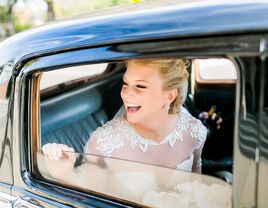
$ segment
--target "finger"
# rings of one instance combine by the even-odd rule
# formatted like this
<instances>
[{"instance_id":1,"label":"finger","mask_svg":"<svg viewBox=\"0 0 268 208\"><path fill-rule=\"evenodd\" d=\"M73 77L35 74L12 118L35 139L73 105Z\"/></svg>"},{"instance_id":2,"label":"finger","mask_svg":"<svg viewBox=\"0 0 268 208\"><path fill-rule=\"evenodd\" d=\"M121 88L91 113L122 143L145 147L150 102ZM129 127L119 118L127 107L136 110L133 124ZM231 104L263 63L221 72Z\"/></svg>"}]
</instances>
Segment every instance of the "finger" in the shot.
<instances>
[{"instance_id":1,"label":"finger","mask_svg":"<svg viewBox=\"0 0 268 208\"><path fill-rule=\"evenodd\" d=\"M68 150L70 152L75 152L75 150L71 147L69 147Z\"/></svg>"},{"instance_id":2,"label":"finger","mask_svg":"<svg viewBox=\"0 0 268 208\"><path fill-rule=\"evenodd\" d=\"M47 144L42 147L42 148L44 155L48 156L50 160L51 158L52 160L51 153L51 143L47 143Z\"/></svg>"},{"instance_id":3,"label":"finger","mask_svg":"<svg viewBox=\"0 0 268 208\"><path fill-rule=\"evenodd\" d=\"M217 127L217 129L220 129L221 126L218 124Z\"/></svg>"},{"instance_id":4,"label":"finger","mask_svg":"<svg viewBox=\"0 0 268 208\"><path fill-rule=\"evenodd\" d=\"M47 155L47 148L48 144L46 144L42 146L42 150L43 154Z\"/></svg>"},{"instance_id":5,"label":"finger","mask_svg":"<svg viewBox=\"0 0 268 208\"><path fill-rule=\"evenodd\" d=\"M62 151L66 151L68 148L68 146L63 144L59 144L59 145L62 150Z\"/></svg>"},{"instance_id":6,"label":"finger","mask_svg":"<svg viewBox=\"0 0 268 208\"><path fill-rule=\"evenodd\" d=\"M73 152L74 152L74 149L73 148L63 144L61 144L62 151Z\"/></svg>"},{"instance_id":7,"label":"finger","mask_svg":"<svg viewBox=\"0 0 268 208\"><path fill-rule=\"evenodd\" d=\"M51 157L51 145L53 144L50 143L45 144L42 148L43 154L50 157L49 158Z\"/></svg>"},{"instance_id":8,"label":"finger","mask_svg":"<svg viewBox=\"0 0 268 208\"><path fill-rule=\"evenodd\" d=\"M56 156L58 160L62 155L62 149L60 145L57 145L57 149L56 147L57 152L56 153L57 155Z\"/></svg>"},{"instance_id":9,"label":"finger","mask_svg":"<svg viewBox=\"0 0 268 208\"><path fill-rule=\"evenodd\" d=\"M219 117L219 118L216 123L219 124L221 124L223 120L221 120L223 119Z\"/></svg>"},{"instance_id":10,"label":"finger","mask_svg":"<svg viewBox=\"0 0 268 208\"><path fill-rule=\"evenodd\" d=\"M202 119L208 119L209 117L208 112L203 112L199 114L199 118Z\"/></svg>"},{"instance_id":11,"label":"finger","mask_svg":"<svg viewBox=\"0 0 268 208\"><path fill-rule=\"evenodd\" d=\"M213 113L211 117L212 120L216 120L215 119L217 115L216 113Z\"/></svg>"},{"instance_id":12,"label":"finger","mask_svg":"<svg viewBox=\"0 0 268 208\"><path fill-rule=\"evenodd\" d=\"M58 156L58 145L56 143L52 143L51 146L51 150L50 154L51 152L50 156L52 160L58 160L59 159Z\"/></svg>"}]
</instances>

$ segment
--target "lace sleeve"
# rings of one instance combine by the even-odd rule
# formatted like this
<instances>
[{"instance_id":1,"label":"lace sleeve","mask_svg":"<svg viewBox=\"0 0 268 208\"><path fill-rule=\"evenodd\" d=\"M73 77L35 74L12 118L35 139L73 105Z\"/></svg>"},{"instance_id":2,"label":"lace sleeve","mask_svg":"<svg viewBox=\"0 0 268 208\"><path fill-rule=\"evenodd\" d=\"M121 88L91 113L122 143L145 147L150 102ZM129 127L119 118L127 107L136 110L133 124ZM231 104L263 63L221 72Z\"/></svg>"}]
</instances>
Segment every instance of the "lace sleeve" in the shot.
<instances>
[{"instance_id":1,"label":"lace sleeve","mask_svg":"<svg viewBox=\"0 0 268 208\"><path fill-rule=\"evenodd\" d=\"M193 167L197 167L197 168L202 166L202 161L201 154L202 156L202 151L204 144L203 142L202 146L201 146L197 149L194 150L194 154Z\"/></svg>"},{"instance_id":2,"label":"lace sleeve","mask_svg":"<svg viewBox=\"0 0 268 208\"><path fill-rule=\"evenodd\" d=\"M87 143L84 148L85 153L98 154L108 157L111 157L111 155L113 151L118 149L123 146L123 141L122 137L118 134L118 129L120 129L120 124L119 119L113 119L101 127L97 128L91 135Z\"/></svg>"},{"instance_id":3,"label":"lace sleeve","mask_svg":"<svg viewBox=\"0 0 268 208\"><path fill-rule=\"evenodd\" d=\"M204 144L206 140L207 135L207 131L206 127L202 124L200 120L196 120L197 123L191 126L191 134L192 138L196 139L198 142L196 147L194 151L194 156L193 167L201 167L202 163L201 154L202 156L202 151Z\"/></svg>"},{"instance_id":4,"label":"lace sleeve","mask_svg":"<svg viewBox=\"0 0 268 208\"><path fill-rule=\"evenodd\" d=\"M198 145L197 145L196 149L198 149L205 143L207 135L207 128L202 124L200 120L196 119L195 118L195 123L191 125L190 131L191 137L197 140L198 141Z\"/></svg>"}]
</instances>

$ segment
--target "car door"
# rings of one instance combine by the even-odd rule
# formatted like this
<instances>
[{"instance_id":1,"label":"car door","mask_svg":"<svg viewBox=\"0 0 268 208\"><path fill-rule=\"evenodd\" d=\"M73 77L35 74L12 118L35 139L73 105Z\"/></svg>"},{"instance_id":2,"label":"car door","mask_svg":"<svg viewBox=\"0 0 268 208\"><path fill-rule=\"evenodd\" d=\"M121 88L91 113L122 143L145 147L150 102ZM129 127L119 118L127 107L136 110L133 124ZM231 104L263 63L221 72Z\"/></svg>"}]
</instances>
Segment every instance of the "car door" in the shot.
<instances>
[{"instance_id":1,"label":"car door","mask_svg":"<svg viewBox=\"0 0 268 208\"><path fill-rule=\"evenodd\" d=\"M12 99L12 94L10 93L11 81L10 79L12 64L6 64L0 68L0 142L1 146L0 155L0 207L8 207L9 203L16 199L16 198L11 195L11 189L13 185L13 168L11 148L12 141L11 128L12 126L10 118L10 108L9 106Z\"/></svg>"},{"instance_id":2,"label":"car door","mask_svg":"<svg viewBox=\"0 0 268 208\"><path fill-rule=\"evenodd\" d=\"M260 55L261 64L260 65L261 72L259 74L260 78L259 97L259 110L258 108L259 114L259 132L258 130L259 138L259 147L258 149L259 153L258 158L256 158L259 163L258 168L258 174L256 177L256 188L257 196L256 205L260 207L265 207L267 204L267 192L268 194L267 186L267 182L266 177L268 169L267 150L267 143L268 145L267 140L268 136L267 132L268 112L268 97L267 90L268 84L267 61L267 54L266 56L267 47L265 47ZM264 38L262 44L265 46L267 38L267 36Z\"/></svg>"},{"instance_id":3,"label":"car door","mask_svg":"<svg viewBox=\"0 0 268 208\"><path fill-rule=\"evenodd\" d=\"M201 58L199 57L214 58L219 56L232 57L237 65L239 71L243 74L242 68L238 64L244 63L242 57L247 56L249 49L253 58L258 55L258 41L261 37L257 35L245 36L243 37L232 36L224 37L213 37L204 39L200 38L163 40L153 41L154 42L147 41L135 43L127 43L123 42L115 45L102 46L86 49L77 49L70 51L45 54L40 54L38 59L35 59L29 55L23 63L18 71L14 88L14 111L13 115L14 125L12 128L13 133L14 181L14 186L12 190L12 195L23 197L37 206L54 207L86 206L111 207L138 206L144 206L129 201L121 200L98 193L81 191L75 188L73 189L60 183L52 183L42 179L39 174L37 163L37 153L40 152L40 128L39 95L38 84L40 81L40 73L46 71L62 68L69 66L75 66L96 63L96 57L98 57L98 63L117 62L132 58L143 58L155 56L179 56ZM234 189L240 190L233 192L234 204L240 204L241 192L240 186L244 183L243 179L237 177L238 169L243 169L246 173L249 167L245 166L240 166L240 161L252 161L244 156L239 148L235 148L236 155L234 162L236 165L234 171ZM239 123L239 114L240 110L238 106L243 100L240 93L241 85L237 85L236 90L236 109L235 114L236 128ZM234 134L234 139L235 147L239 146L238 131L237 129ZM240 54L237 54L237 48L240 47ZM240 83L244 76L239 76ZM250 168L254 171L255 163ZM216 41L218 47L213 46ZM252 189L252 193L254 196L254 189ZM232 47L236 43L237 47ZM192 46L187 49L187 45ZM195 50L194 46L199 49ZM220 50L225 47L224 51ZM209 92L207 96L211 96Z\"/></svg>"}]
</instances>

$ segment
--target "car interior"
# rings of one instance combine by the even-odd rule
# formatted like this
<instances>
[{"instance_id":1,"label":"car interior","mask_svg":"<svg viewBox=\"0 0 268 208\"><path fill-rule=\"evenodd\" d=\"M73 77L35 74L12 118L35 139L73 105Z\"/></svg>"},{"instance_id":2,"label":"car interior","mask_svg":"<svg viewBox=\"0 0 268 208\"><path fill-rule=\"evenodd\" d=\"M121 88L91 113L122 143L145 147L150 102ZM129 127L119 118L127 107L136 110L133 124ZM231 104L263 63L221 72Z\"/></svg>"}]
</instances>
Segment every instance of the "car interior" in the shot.
<instances>
[{"instance_id":1,"label":"car interior","mask_svg":"<svg viewBox=\"0 0 268 208\"><path fill-rule=\"evenodd\" d=\"M207 126L209 133L205 144L203 150L202 155L203 161L202 172L206 174L216 174L217 177L220 171L226 171L232 173L233 157L233 143L234 121L235 92L236 88L236 81L234 80L202 81L200 80L196 74L195 79L195 83L193 95L195 108L199 109L200 111L204 111L209 112L214 107L215 112L223 119L220 129L216 129L215 123Z\"/></svg>"},{"instance_id":2,"label":"car interior","mask_svg":"<svg viewBox=\"0 0 268 208\"><path fill-rule=\"evenodd\" d=\"M100 78L84 83L79 82L72 84L72 86L67 85L59 87L60 90L54 89L45 93L41 97L41 139L42 145L49 143L62 143L74 148L76 152L83 153L83 148L87 141L91 132L93 132L97 127L101 126L113 117L122 104L119 92L121 87L121 81L122 73L117 73L108 78Z\"/></svg>"},{"instance_id":3,"label":"car interior","mask_svg":"<svg viewBox=\"0 0 268 208\"><path fill-rule=\"evenodd\" d=\"M86 76L82 78L64 82L40 90L41 138L41 145L48 143L62 143L74 148L76 152L83 152L83 148L92 132L98 127L102 126L104 123L113 118L122 105L122 101L120 97L120 92L122 84L122 76L127 67L122 63L109 63L105 71L99 75L95 76ZM234 110L236 82L222 82L222 80L214 82L208 82L196 79L198 73L193 66L193 60L191 60L191 65L190 70L188 95L192 100L194 105L200 112L205 111L209 111L213 105L216 113L221 117L223 121L220 129L213 128L209 130L209 134L203 149L202 158L202 173L219 177L230 183L232 179L228 178L232 174L233 156L233 139L234 117Z\"/></svg>"}]
</instances>

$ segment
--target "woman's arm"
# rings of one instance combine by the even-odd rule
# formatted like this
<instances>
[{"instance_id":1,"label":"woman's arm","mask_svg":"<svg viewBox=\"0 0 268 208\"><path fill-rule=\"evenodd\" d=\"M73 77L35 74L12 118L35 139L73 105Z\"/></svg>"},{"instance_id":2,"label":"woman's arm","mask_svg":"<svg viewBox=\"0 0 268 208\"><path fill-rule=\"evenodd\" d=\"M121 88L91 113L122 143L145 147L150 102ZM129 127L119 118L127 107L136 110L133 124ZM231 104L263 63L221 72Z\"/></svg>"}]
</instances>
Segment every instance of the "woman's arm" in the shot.
<instances>
[{"instance_id":1,"label":"woman's arm","mask_svg":"<svg viewBox=\"0 0 268 208\"><path fill-rule=\"evenodd\" d=\"M200 148L196 149L195 149L194 153L194 157L192 171L193 172L201 174L202 172L202 160L201 156L202 154L203 144Z\"/></svg>"}]
</instances>

